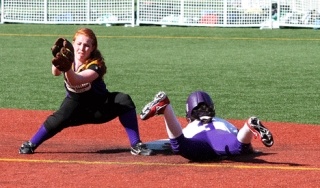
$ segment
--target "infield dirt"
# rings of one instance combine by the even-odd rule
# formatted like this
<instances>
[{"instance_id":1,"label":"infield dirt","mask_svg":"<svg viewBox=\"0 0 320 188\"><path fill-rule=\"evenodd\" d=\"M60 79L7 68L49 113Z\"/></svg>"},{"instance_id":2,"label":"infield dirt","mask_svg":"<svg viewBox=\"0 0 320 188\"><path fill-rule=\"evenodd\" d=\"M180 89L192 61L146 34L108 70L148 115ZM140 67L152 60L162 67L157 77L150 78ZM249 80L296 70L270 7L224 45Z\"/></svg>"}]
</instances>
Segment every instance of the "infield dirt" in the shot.
<instances>
[{"instance_id":1,"label":"infield dirt","mask_svg":"<svg viewBox=\"0 0 320 188\"><path fill-rule=\"evenodd\" d=\"M156 156L132 156L129 151L129 142L123 128L117 119L103 125L85 125L66 129L41 145L33 155L24 155L18 154L18 150L23 141L30 139L51 111L20 110L12 109L0 109L1 126L0 141L1 148L0 159L1 176L0 187L125 187L253 187L320 187L320 143L319 138L320 126L274 122L264 122L274 135L275 143L273 147L267 148L258 140L253 140L253 146L263 153L256 155L252 155L230 158L225 160L202 163L193 163L177 155L159 152ZM141 138L145 142L167 138L163 119L160 115L147 121L139 121ZM245 120L228 120L240 128ZM181 123L186 124L185 119L181 118Z\"/></svg>"}]
</instances>

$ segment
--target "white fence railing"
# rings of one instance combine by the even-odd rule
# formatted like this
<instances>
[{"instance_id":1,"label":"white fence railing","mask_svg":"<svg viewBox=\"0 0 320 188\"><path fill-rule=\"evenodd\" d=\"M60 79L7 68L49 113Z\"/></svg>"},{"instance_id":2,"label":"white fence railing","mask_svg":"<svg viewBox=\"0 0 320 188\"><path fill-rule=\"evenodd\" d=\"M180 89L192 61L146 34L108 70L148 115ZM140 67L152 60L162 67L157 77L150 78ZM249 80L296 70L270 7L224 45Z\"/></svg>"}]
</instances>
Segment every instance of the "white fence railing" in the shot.
<instances>
[{"instance_id":1,"label":"white fence railing","mask_svg":"<svg viewBox=\"0 0 320 188\"><path fill-rule=\"evenodd\" d=\"M181 26L236 27L270 27L304 27L311 28L320 27L320 0L27 0L1 0L1 23L32 23L55 24L107 24L105 25L120 24L135 26L146 24L149 25L159 25L166 26L170 25Z\"/></svg>"},{"instance_id":2,"label":"white fence railing","mask_svg":"<svg viewBox=\"0 0 320 188\"><path fill-rule=\"evenodd\" d=\"M1 0L1 22L33 23L54 24L110 24L108 23L117 24L129 24L134 25L134 0L59 0Z\"/></svg>"}]
</instances>

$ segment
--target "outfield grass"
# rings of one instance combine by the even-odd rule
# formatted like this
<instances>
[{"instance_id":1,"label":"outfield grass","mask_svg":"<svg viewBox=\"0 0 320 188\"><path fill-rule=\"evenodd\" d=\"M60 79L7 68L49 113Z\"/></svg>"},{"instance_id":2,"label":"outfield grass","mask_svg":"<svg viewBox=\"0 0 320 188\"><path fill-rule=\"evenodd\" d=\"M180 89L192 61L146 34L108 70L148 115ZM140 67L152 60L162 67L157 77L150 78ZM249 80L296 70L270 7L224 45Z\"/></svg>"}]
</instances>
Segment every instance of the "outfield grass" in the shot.
<instances>
[{"instance_id":1,"label":"outfield grass","mask_svg":"<svg viewBox=\"0 0 320 188\"><path fill-rule=\"evenodd\" d=\"M58 108L64 95L63 78L51 76L50 61L52 57L50 48L57 37L62 36L70 39L78 27L90 27L96 32L99 42L99 47L105 57L108 67L108 72L105 78L109 89L113 91L122 91L130 94L136 103L138 111L160 90L165 90L170 97L174 108L179 116L184 116L185 101L188 94L193 91L199 89L204 90L211 94L216 104L217 115L224 118L243 119L254 114L267 121L275 121L320 124L319 111L319 62L320 40L319 31L308 29L295 29L261 30L254 28L215 28L181 27L124 27L120 26L106 27L99 25L45 25L21 24L2 24L0 28L0 56L1 80L0 108L11 108L53 110Z\"/></svg>"}]
</instances>

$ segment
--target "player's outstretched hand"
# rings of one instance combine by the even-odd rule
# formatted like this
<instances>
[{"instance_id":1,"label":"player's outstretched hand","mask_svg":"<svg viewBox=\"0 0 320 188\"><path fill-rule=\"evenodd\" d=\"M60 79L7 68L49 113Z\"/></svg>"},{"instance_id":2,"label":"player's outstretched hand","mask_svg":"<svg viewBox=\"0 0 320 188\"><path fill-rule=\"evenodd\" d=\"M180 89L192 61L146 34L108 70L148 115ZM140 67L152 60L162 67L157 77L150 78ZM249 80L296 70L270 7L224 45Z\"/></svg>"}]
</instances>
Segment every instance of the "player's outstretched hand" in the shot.
<instances>
[{"instance_id":1,"label":"player's outstretched hand","mask_svg":"<svg viewBox=\"0 0 320 188\"><path fill-rule=\"evenodd\" d=\"M58 69L61 71L65 72L69 70L71 68L72 64L74 61L74 51L73 46L67 39L63 38L58 38L55 42L51 49L52 53L54 57L52 60L52 64Z\"/></svg>"}]
</instances>

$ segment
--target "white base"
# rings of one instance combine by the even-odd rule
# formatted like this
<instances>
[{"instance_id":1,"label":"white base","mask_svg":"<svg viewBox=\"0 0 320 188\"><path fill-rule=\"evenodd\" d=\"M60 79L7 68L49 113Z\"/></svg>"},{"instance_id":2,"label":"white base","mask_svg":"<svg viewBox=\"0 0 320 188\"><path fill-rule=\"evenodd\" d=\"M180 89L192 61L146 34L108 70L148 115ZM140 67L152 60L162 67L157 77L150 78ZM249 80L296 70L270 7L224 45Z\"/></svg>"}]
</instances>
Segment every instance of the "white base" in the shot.
<instances>
[{"instance_id":1,"label":"white base","mask_svg":"<svg viewBox=\"0 0 320 188\"><path fill-rule=\"evenodd\" d=\"M157 140L148 142L145 143L148 148L154 150L161 150L159 151L171 150L170 142L169 139L159 139L161 140Z\"/></svg>"}]
</instances>

